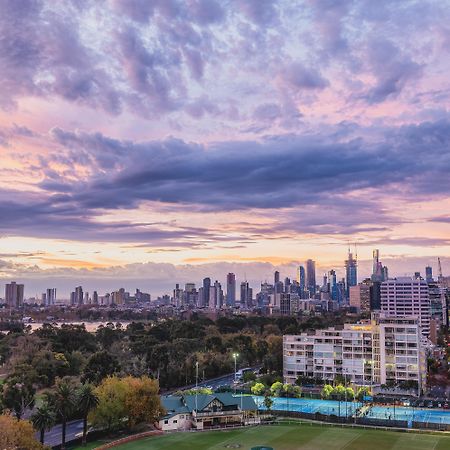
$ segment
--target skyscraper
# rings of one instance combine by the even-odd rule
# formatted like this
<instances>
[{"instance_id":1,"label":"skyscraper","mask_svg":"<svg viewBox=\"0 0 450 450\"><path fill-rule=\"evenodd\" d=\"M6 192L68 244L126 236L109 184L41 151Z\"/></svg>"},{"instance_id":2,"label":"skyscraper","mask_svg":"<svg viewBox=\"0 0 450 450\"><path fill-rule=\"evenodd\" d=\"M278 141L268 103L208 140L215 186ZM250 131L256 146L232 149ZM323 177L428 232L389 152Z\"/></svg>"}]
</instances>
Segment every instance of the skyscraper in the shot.
<instances>
[{"instance_id":1,"label":"skyscraper","mask_svg":"<svg viewBox=\"0 0 450 450\"><path fill-rule=\"evenodd\" d=\"M300 265L298 268L297 273L297 280L299 284L300 291L302 292L305 290L306 282L305 269L304 267Z\"/></svg>"},{"instance_id":2,"label":"skyscraper","mask_svg":"<svg viewBox=\"0 0 450 450\"><path fill-rule=\"evenodd\" d=\"M227 287L226 302L227 306L235 306L236 298L236 277L234 273L228 273L227 278Z\"/></svg>"},{"instance_id":3,"label":"skyscraper","mask_svg":"<svg viewBox=\"0 0 450 450\"><path fill-rule=\"evenodd\" d=\"M279 271L275 271L274 274L274 284L276 284L276 283L280 282L280 273Z\"/></svg>"},{"instance_id":4,"label":"skyscraper","mask_svg":"<svg viewBox=\"0 0 450 450\"><path fill-rule=\"evenodd\" d=\"M349 251L348 255L348 259L345 262L346 278L346 282L347 298L349 298L350 287L352 286L356 286L357 284L357 260L353 258L353 254Z\"/></svg>"},{"instance_id":5,"label":"skyscraper","mask_svg":"<svg viewBox=\"0 0 450 450\"><path fill-rule=\"evenodd\" d=\"M252 297L252 292L253 294L252 288L249 287L249 283L246 281L242 281L240 287L240 297L241 307L246 308L250 308L253 306Z\"/></svg>"},{"instance_id":6,"label":"skyscraper","mask_svg":"<svg viewBox=\"0 0 450 450\"><path fill-rule=\"evenodd\" d=\"M18 308L22 307L23 303L24 295L24 284L17 284L15 281L5 285L5 297L6 305L11 308Z\"/></svg>"},{"instance_id":7,"label":"skyscraper","mask_svg":"<svg viewBox=\"0 0 450 450\"><path fill-rule=\"evenodd\" d=\"M74 304L79 306L83 305L83 300L84 302L83 295L83 290L82 286L78 286L75 290L74 300Z\"/></svg>"},{"instance_id":8,"label":"skyscraper","mask_svg":"<svg viewBox=\"0 0 450 450\"><path fill-rule=\"evenodd\" d=\"M210 292L209 292L211 285L211 279L208 277L203 279L203 297L201 306L208 307L209 303L210 296Z\"/></svg>"},{"instance_id":9,"label":"skyscraper","mask_svg":"<svg viewBox=\"0 0 450 450\"><path fill-rule=\"evenodd\" d=\"M316 278L315 265L315 261L308 259L306 262L306 287L308 291L309 291L311 296L315 296L314 295L316 291Z\"/></svg>"},{"instance_id":10,"label":"skyscraper","mask_svg":"<svg viewBox=\"0 0 450 450\"><path fill-rule=\"evenodd\" d=\"M56 288L48 288L46 291L46 303L44 303L48 306L51 306L55 304L56 300Z\"/></svg>"},{"instance_id":11,"label":"skyscraper","mask_svg":"<svg viewBox=\"0 0 450 450\"><path fill-rule=\"evenodd\" d=\"M426 279L427 283L433 282L432 267L430 266L426 266L425 269Z\"/></svg>"}]
</instances>

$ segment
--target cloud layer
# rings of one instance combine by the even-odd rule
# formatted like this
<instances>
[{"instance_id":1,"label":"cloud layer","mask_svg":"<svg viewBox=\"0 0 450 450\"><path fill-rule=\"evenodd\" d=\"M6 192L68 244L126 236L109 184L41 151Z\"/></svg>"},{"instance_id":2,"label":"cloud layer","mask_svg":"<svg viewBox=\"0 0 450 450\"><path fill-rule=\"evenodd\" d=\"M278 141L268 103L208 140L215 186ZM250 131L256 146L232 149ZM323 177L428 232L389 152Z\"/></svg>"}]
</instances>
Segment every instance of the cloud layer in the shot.
<instances>
[{"instance_id":1,"label":"cloud layer","mask_svg":"<svg viewBox=\"0 0 450 450\"><path fill-rule=\"evenodd\" d=\"M66 242L73 255L72 267L104 267L105 261L82 255L90 242L103 246L109 264L168 260L176 265L186 261L233 260L240 249L256 261L316 256L335 261L343 259L333 248L356 242L369 254L371 246L386 247L399 256L434 252L449 255L450 159L449 70L450 10L444 1L413 1L245 0L93 0L53 2L48 0L0 0L0 201L2 254L17 255L24 268L46 246L49 254L38 261L39 267L67 267L59 242ZM31 239L37 254L20 245L20 237Z\"/></svg>"}]
</instances>

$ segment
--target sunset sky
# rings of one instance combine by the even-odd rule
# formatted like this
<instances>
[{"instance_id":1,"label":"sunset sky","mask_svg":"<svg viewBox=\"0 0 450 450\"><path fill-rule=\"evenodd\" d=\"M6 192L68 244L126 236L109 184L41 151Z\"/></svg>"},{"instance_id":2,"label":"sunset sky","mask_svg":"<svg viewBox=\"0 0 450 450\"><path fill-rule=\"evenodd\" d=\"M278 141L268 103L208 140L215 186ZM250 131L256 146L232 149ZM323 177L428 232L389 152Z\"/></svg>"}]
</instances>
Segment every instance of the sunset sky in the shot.
<instances>
[{"instance_id":1,"label":"sunset sky","mask_svg":"<svg viewBox=\"0 0 450 450\"><path fill-rule=\"evenodd\" d=\"M46 287L56 286L63 297L77 284L101 291L139 287L156 295L170 290L175 282L200 282L205 275L224 282L228 270L255 283L270 277L276 265L284 276L295 276L295 264L310 258L317 260L319 274L334 267L341 274L348 246L357 247L360 279L370 274L371 249L378 248L392 276L421 271L430 263L437 272L437 255L442 259L445 275L450 273L450 0L409 0L183 0L0 0L0 279L26 282L26 297L39 293Z\"/></svg>"}]
</instances>

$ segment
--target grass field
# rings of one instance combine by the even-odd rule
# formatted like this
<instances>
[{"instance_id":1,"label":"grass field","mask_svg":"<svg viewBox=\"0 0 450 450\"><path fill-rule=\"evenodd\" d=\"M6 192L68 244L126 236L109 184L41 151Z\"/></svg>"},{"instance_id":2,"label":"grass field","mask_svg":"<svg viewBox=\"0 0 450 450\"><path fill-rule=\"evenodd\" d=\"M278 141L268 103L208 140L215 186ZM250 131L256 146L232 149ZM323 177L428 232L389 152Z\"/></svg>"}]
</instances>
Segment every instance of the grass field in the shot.
<instances>
[{"instance_id":1,"label":"grass field","mask_svg":"<svg viewBox=\"0 0 450 450\"><path fill-rule=\"evenodd\" d=\"M450 436L389 431L345 428L305 424L289 425L285 424L269 426L263 426L227 431L217 431L194 433L177 433L161 436L147 438L126 444L116 448L120 450L217 450L227 448L227 444L240 444L242 450L248 450L257 445L266 445L272 447L276 450L338 450L342 449L351 450L385 450L389 449L398 450L450 450Z\"/></svg>"}]
</instances>

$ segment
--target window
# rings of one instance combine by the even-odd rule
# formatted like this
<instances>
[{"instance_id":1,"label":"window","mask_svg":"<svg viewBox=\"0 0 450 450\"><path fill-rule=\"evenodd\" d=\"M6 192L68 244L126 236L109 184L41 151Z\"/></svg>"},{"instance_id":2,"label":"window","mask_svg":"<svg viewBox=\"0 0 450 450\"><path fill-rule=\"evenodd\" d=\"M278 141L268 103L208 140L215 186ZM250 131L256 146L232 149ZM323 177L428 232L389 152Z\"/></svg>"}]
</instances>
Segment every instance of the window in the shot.
<instances>
[{"instance_id":1,"label":"window","mask_svg":"<svg viewBox=\"0 0 450 450\"><path fill-rule=\"evenodd\" d=\"M176 424L177 422L177 420L173 420L173 423Z\"/></svg>"},{"instance_id":2,"label":"window","mask_svg":"<svg viewBox=\"0 0 450 450\"><path fill-rule=\"evenodd\" d=\"M168 424L169 421L168 420L164 420L164 424Z\"/></svg>"}]
</instances>

